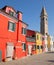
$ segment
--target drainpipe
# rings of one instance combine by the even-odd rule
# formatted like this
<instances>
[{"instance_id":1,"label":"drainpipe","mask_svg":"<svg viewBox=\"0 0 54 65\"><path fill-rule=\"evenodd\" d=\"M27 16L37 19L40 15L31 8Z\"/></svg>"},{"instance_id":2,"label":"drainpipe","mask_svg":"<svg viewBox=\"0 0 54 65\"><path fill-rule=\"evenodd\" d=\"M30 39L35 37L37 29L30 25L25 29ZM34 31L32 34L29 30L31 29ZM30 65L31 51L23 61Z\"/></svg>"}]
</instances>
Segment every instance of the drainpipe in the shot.
<instances>
[{"instance_id":1,"label":"drainpipe","mask_svg":"<svg viewBox=\"0 0 54 65\"><path fill-rule=\"evenodd\" d=\"M20 25L19 22L23 21L22 20L22 12L21 11L17 11L17 15L18 13L17 17L18 21L17 25L18 23L17 27L17 40L18 42L19 33L19 29Z\"/></svg>"},{"instance_id":2,"label":"drainpipe","mask_svg":"<svg viewBox=\"0 0 54 65\"><path fill-rule=\"evenodd\" d=\"M22 21L22 14L19 10L17 13L17 20L18 18L17 27L17 40L16 40L18 43L19 39L19 37L18 39L19 35L19 29L20 25L19 22ZM14 49L16 54L16 47ZM16 55L14 53L14 59ZM16 57L16 59L17 59L17 58Z\"/></svg>"}]
</instances>

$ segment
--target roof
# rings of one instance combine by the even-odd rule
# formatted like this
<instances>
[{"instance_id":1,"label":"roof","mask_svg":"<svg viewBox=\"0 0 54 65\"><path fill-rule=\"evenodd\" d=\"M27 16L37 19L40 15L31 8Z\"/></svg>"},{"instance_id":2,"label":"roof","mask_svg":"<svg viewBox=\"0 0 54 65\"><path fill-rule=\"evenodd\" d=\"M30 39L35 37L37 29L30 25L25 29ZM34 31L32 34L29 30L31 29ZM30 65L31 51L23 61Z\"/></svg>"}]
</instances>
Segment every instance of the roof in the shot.
<instances>
[{"instance_id":1,"label":"roof","mask_svg":"<svg viewBox=\"0 0 54 65\"><path fill-rule=\"evenodd\" d=\"M24 22L20 20L19 21L21 22L28 26L29 25Z\"/></svg>"},{"instance_id":2,"label":"roof","mask_svg":"<svg viewBox=\"0 0 54 65\"><path fill-rule=\"evenodd\" d=\"M11 16L3 10L1 9L0 8L0 13L2 13L2 14L7 16L16 20L18 20L16 17L12 16Z\"/></svg>"},{"instance_id":3,"label":"roof","mask_svg":"<svg viewBox=\"0 0 54 65\"><path fill-rule=\"evenodd\" d=\"M27 29L27 30L35 32L35 31L31 29Z\"/></svg>"},{"instance_id":4,"label":"roof","mask_svg":"<svg viewBox=\"0 0 54 65\"><path fill-rule=\"evenodd\" d=\"M12 8L16 13L16 11L13 7L9 6L5 5L7 6L5 6L1 9L4 10L7 8L5 7L9 7Z\"/></svg>"},{"instance_id":5,"label":"roof","mask_svg":"<svg viewBox=\"0 0 54 65\"><path fill-rule=\"evenodd\" d=\"M23 12L19 11L16 12L14 8L10 6L4 6L1 10L0 8L0 12L4 13L3 14L13 18L14 19L18 20L16 17L12 16L11 16L7 13L5 11L6 7L10 7L11 8L17 13L21 12L21 13ZM19 21L27 25L27 26L29 25L24 22L20 20Z\"/></svg>"},{"instance_id":6,"label":"roof","mask_svg":"<svg viewBox=\"0 0 54 65\"><path fill-rule=\"evenodd\" d=\"M45 7L42 7L41 16L45 16L44 15L48 16L47 12L46 11Z\"/></svg>"},{"instance_id":7,"label":"roof","mask_svg":"<svg viewBox=\"0 0 54 65\"><path fill-rule=\"evenodd\" d=\"M21 11L17 11L18 14L19 12L23 14Z\"/></svg>"}]
</instances>

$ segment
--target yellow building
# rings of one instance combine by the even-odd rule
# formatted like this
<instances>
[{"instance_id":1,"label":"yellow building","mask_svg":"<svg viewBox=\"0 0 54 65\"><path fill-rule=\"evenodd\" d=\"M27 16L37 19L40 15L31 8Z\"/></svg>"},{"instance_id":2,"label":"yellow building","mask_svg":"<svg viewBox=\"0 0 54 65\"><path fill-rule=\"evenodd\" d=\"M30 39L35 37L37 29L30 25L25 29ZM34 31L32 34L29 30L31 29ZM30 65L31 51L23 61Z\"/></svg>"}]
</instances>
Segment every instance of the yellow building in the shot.
<instances>
[{"instance_id":1,"label":"yellow building","mask_svg":"<svg viewBox=\"0 0 54 65\"><path fill-rule=\"evenodd\" d=\"M42 44L42 34L38 32L36 32L36 54L42 53L42 47L43 49Z\"/></svg>"},{"instance_id":2,"label":"yellow building","mask_svg":"<svg viewBox=\"0 0 54 65\"><path fill-rule=\"evenodd\" d=\"M47 44L48 48L48 51L50 51L50 35L47 35L47 39L48 45Z\"/></svg>"}]
</instances>

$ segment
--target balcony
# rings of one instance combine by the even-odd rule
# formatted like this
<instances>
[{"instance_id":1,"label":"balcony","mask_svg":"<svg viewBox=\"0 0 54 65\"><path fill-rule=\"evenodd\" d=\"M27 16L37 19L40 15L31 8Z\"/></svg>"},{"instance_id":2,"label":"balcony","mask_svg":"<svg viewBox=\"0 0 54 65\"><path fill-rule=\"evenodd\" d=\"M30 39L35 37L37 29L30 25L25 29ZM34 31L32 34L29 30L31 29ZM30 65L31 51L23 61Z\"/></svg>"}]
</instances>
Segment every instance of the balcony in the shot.
<instances>
[{"instance_id":1,"label":"balcony","mask_svg":"<svg viewBox=\"0 0 54 65\"><path fill-rule=\"evenodd\" d=\"M36 40L36 38L34 37L26 37L26 40L30 42L35 42Z\"/></svg>"}]
</instances>

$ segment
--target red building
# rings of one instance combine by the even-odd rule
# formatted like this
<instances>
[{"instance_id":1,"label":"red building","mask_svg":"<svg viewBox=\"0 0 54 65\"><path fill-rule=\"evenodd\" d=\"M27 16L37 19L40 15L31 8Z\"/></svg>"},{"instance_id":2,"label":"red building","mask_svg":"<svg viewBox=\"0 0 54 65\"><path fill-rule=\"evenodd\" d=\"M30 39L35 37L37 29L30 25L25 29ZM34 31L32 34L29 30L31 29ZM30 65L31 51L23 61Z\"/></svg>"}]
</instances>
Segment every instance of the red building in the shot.
<instances>
[{"instance_id":1,"label":"red building","mask_svg":"<svg viewBox=\"0 0 54 65\"><path fill-rule=\"evenodd\" d=\"M0 57L2 54L1 60L9 60L16 59L26 56L26 32L27 24L22 21L22 12L18 11L17 13L12 7L8 6L6 6L1 9L0 10Z\"/></svg>"},{"instance_id":2,"label":"red building","mask_svg":"<svg viewBox=\"0 0 54 65\"><path fill-rule=\"evenodd\" d=\"M31 30L27 30L27 35L26 39L27 43L26 41L27 51L27 55L32 55L36 53L36 40L35 31Z\"/></svg>"}]
</instances>

